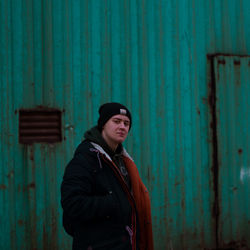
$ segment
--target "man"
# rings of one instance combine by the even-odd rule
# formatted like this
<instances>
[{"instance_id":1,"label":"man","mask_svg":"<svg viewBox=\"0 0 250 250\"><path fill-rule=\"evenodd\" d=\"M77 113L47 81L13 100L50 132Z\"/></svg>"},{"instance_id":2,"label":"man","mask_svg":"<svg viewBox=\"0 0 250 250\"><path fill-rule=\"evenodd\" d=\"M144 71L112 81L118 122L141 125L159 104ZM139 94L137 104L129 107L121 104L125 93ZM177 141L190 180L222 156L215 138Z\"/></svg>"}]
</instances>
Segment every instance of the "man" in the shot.
<instances>
[{"instance_id":1,"label":"man","mask_svg":"<svg viewBox=\"0 0 250 250\"><path fill-rule=\"evenodd\" d=\"M93 250L97 249L116 250L152 250L153 246L150 201L147 189L142 182L135 164L122 145L127 136L132 124L131 114L127 108L121 104L117 103L105 103L99 109L99 114L98 125L86 132L84 136L85 140L80 144L76 150L73 158L66 167L61 188L61 202L63 209L63 224L66 232L73 236L73 250L84 249Z\"/></svg>"}]
</instances>

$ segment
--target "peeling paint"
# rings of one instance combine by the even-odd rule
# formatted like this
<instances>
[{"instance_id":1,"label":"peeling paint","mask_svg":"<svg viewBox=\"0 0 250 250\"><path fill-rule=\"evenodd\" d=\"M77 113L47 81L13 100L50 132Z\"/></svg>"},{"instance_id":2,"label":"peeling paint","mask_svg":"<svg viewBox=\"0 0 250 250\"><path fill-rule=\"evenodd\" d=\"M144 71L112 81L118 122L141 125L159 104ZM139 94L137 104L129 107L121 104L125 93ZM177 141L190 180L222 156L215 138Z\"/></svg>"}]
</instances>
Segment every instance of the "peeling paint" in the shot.
<instances>
[{"instance_id":1,"label":"peeling paint","mask_svg":"<svg viewBox=\"0 0 250 250\"><path fill-rule=\"evenodd\" d=\"M240 177L241 183L245 183L250 181L250 166L248 167L246 167L242 166L240 172Z\"/></svg>"}]
</instances>

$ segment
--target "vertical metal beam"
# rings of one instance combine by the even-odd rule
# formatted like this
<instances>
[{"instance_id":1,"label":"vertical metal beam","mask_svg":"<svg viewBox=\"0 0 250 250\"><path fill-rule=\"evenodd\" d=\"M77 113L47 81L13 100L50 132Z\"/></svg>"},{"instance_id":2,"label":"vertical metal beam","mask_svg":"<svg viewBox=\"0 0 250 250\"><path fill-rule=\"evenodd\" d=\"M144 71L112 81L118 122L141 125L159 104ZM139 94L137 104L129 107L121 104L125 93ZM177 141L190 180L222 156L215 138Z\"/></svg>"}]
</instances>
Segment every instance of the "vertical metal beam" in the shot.
<instances>
[{"instance_id":1,"label":"vertical metal beam","mask_svg":"<svg viewBox=\"0 0 250 250\"><path fill-rule=\"evenodd\" d=\"M211 79L210 83L209 104L210 111L211 117L210 129L212 130L212 168L211 168L213 179L213 187L214 195L213 208L213 212L212 214L215 221L215 235L216 249L218 246L218 222L220 211L219 207L218 186L218 174L219 170L218 157L218 152L217 131L217 126L216 105L216 84L215 80L214 61L214 56L212 55L213 56L208 56L208 58L210 65L210 70L211 76L210 74Z\"/></svg>"}]
</instances>

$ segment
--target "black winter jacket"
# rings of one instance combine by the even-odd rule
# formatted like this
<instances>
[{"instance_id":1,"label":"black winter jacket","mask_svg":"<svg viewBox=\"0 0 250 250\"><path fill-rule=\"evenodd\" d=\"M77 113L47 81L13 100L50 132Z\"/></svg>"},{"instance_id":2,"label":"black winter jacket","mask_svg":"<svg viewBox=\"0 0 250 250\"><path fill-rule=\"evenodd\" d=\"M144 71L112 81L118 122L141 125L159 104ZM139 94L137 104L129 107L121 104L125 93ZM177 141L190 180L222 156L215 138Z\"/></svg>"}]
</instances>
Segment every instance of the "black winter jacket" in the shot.
<instances>
[{"instance_id":1,"label":"black winter jacket","mask_svg":"<svg viewBox=\"0 0 250 250\"><path fill-rule=\"evenodd\" d=\"M131 228L131 216L132 210L135 214L135 206L131 206L131 202L128 201L128 196L124 190L119 179L115 173L111 161L107 157L94 147L92 143L86 140L80 144L76 150L73 158L66 167L61 188L61 202L63 209L63 224L66 231L73 236L73 250L86 250L84 249L99 250L103 249L112 250L131 250L131 245L129 232Z\"/></svg>"}]
</instances>

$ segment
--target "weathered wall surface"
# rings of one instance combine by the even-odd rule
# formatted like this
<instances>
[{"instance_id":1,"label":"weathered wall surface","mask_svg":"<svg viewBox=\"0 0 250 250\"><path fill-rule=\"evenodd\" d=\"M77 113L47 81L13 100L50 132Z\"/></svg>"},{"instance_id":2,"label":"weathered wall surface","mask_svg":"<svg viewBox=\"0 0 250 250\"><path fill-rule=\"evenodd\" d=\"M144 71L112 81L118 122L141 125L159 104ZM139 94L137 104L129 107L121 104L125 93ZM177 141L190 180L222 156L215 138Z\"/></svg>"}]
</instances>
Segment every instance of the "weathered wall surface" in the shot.
<instances>
[{"instance_id":1,"label":"weathered wall surface","mask_svg":"<svg viewBox=\"0 0 250 250\"><path fill-rule=\"evenodd\" d=\"M218 116L216 107L224 107L224 113L235 107L234 94L215 87L221 82L214 76L218 71L224 80L239 76L243 86L237 98L240 106L230 119L244 119L249 113L249 86L249 62L247 56L241 64L241 73L229 66L215 69L216 57L208 59L207 55L216 53L244 55L250 54L250 2L246 0L209 1L191 0L143 0L104 0L88 1L72 0L36 1L0 0L0 72L1 76L0 95L1 162L0 167L0 249L70 249L71 240L62 230L60 200L60 185L65 166L72 156L73 151L82 138L85 130L96 123L98 106L104 102L117 101L126 104L133 114L133 127L125 145L137 164L141 175L150 192L152 203L154 233L156 249L210 249L234 244L238 247L250 246L246 233L249 228L249 198L245 193L249 184L249 120L243 124L242 146L232 153L239 154L239 149L244 160L233 157L234 163L221 161L227 157L227 152L221 150L225 143L229 145L239 137L231 125L224 130L224 126L219 126L229 119L226 115ZM31 145L21 145L18 139L19 109L31 109L37 107L56 108L62 112L62 141L54 144L38 143ZM235 222L230 209L223 211L224 204L232 204L235 200L242 205L240 210L242 225L236 230L223 230L225 217L233 226ZM221 183L226 170L229 182ZM221 193L226 194L227 200L221 200ZM231 186L233 175L237 181ZM237 192L237 199L231 198ZM239 181L244 178L244 185ZM229 106L223 104L225 100Z\"/></svg>"}]
</instances>

